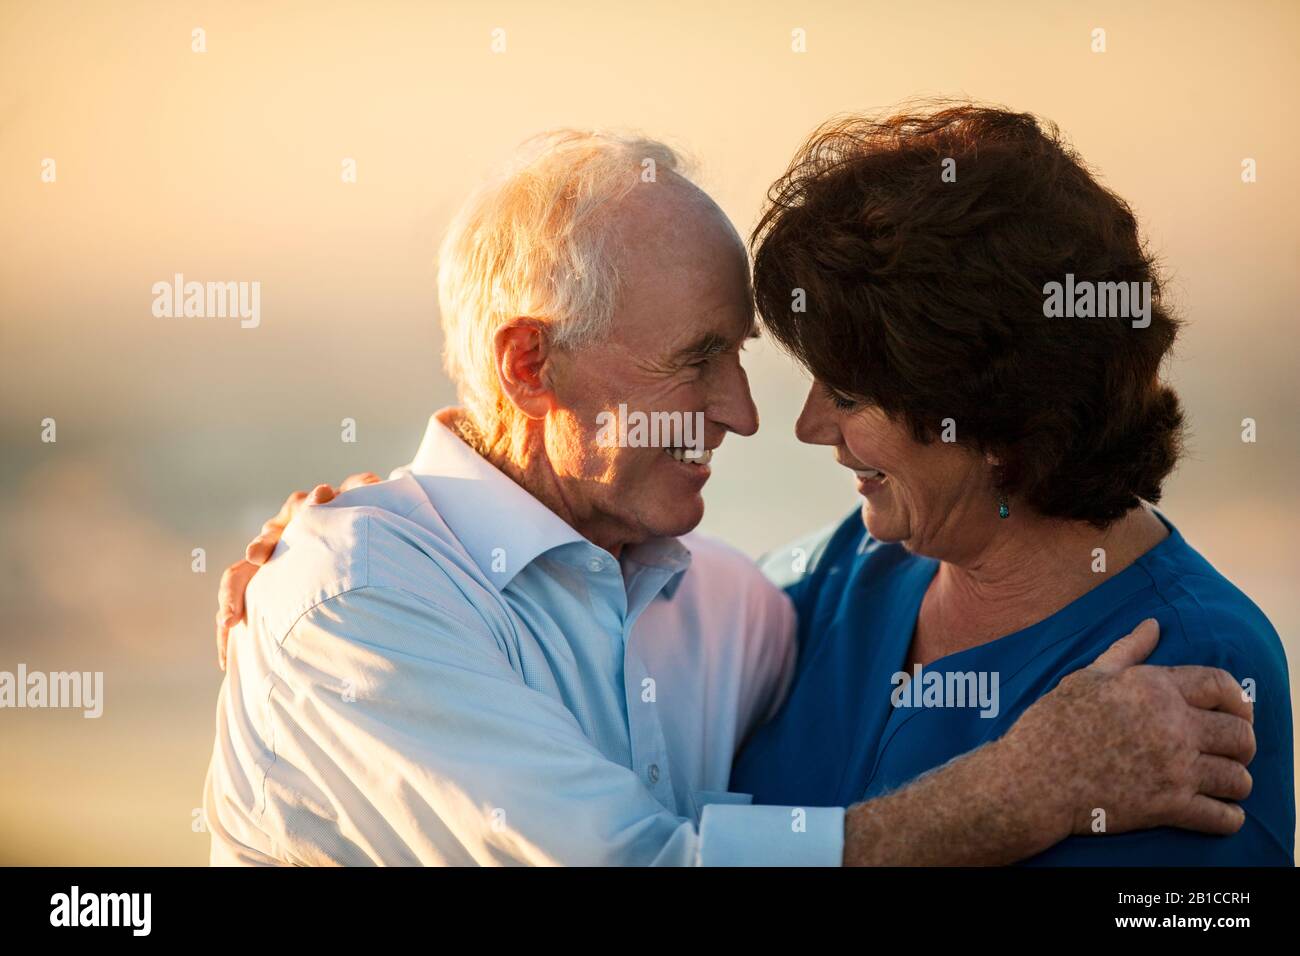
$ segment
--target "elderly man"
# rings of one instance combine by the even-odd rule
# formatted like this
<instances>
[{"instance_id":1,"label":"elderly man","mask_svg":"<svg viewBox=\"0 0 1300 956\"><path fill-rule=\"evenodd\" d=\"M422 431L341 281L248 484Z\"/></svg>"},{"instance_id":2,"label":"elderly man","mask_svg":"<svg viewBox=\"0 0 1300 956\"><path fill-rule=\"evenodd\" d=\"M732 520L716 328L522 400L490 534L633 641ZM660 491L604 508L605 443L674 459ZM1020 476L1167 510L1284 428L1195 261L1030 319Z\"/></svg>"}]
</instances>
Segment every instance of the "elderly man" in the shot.
<instances>
[{"instance_id":1,"label":"elderly man","mask_svg":"<svg viewBox=\"0 0 1300 956\"><path fill-rule=\"evenodd\" d=\"M678 171L675 156L657 142L562 131L533 140L508 170L469 200L443 244L439 278L447 366L462 395L465 413L432 419L415 460L386 482L363 485L299 515L248 590L247 624L234 629L205 796L214 863L389 864L812 864L1001 863L1027 857L1088 826L1098 806L1129 828L1169 824L1227 833L1241 824L1225 803L1197 797L1194 707L1241 710L1231 679L1189 701L1167 692L1158 669L1135 667L1155 645L1154 628L1141 628L1028 710L1005 736L885 796L847 808L754 806L726 789L737 747L781 705L793 667L795 622L789 601L742 554L691 532L701 518L710 456L728 432L751 435L759 423L738 353L753 332L747 256L725 214ZM702 455L683 446L628 447L596 438L612 410L702 416Z\"/></svg>"}]
</instances>

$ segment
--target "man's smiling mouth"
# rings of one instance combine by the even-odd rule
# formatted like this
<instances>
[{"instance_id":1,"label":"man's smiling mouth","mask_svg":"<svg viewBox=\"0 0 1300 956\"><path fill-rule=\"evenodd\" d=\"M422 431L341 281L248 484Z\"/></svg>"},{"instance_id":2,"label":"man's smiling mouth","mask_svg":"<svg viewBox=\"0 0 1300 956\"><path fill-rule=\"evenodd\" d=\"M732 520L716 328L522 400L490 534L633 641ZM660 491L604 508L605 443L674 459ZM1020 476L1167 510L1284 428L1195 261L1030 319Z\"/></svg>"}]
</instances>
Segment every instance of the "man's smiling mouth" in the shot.
<instances>
[{"instance_id":1,"label":"man's smiling mouth","mask_svg":"<svg viewBox=\"0 0 1300 956\"><path fill-rule=\"evenodd\" d=\"M677 461L684 463L700 466L709 464L713 453L713 449L708 449L697 452L695 448L679 447L665 447L663 450Z\"/></svg>"}]
</instances>

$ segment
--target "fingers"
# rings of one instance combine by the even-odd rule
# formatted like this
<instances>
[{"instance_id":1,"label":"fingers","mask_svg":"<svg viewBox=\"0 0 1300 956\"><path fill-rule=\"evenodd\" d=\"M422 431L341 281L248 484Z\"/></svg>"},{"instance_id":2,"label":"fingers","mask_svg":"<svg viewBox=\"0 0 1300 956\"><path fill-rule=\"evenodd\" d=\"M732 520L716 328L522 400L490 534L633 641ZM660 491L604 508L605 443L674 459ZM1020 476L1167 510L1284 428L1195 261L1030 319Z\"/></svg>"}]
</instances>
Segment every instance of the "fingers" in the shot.
<instances>
[{"instance_id":1,"label":"fingers","mask_svg":"<svg viewBox=\"0 0 1300 956\"><path fill-rule=\"evenodd\" d=\"M377 483L382 482L381 478L373 473L367 472L348 476L339 487L339 493L345 492L362 485Z\"/></svg>"},{"instance_id":2,"label":"fingers","mask_svg":"<svg viewBox=\"0 0 1300 956\"><path fill-rule=\"evenodd\" d=\"M282 533L282 529L270 527L269 521L263 528L261 533L250 542L246 548L244 560L249 563L258 566L264 565L270 558L273 553Z\"/></svg>"},{"instance_id":3,"label":"fingers","mask_svg":"<svg viewBox=\"0 0 1300 956\"><path fill-rule=\"evenodd\" d=\"M218 618L216 626L216 636L217 662L220 670L225 671L227 659L227 651L229 636L229 632L231 625L222 622L220 612L218 612Z\"/></svg>"},{"instance_id":4,"label":"fingers","mask_svg":"<svg viewBox=\"0 0 1300 956\"><path fill-rule=\"evenodd\" d=\"M345 480L338 491L326 484L317 485L311 492L296 491L288 497L276 515L263 524L260 534L246 547L245 559L231 566L224 572L219 590L216 620L218 662L224 671L229 629L245 617L244 594L249 582L260 566L269 560L280 540L284 530L303 508L326 503L334 499L338 493L357 487L382 481L376 474L366 472L352 475Z\"/></svg>"},{"instance_id":5,"label":"fingers","mask_svg":"<svg viewBox=\"0 0 1300 956\"><path fill-rule=\"evenodd\" d=\"M1235 760L1248 765L1255 755L1256 743L1252 724L1235 715L1213 711L1194 711L1193 716L1198 732L1198 748L1202 754L1215 754Z\"/></svg>"},{"instance_id":6,"label":"fingers","mask_svg":"<svg viewBox=\"0 0 1300 956\"><path fill-rule=\"evenodd\" d=\"M1241 807L1199 794L1192 797L1183 813L1173 820L1174 826L1216 835L1230 835L1237 832L1245 822L1245 814Z\"/></svg>"},{"instance_id":7,"label":"fingers","mask_svg":"<svg viewBox=\"0 0 1300 956\"><path fill-rule=\"evenodd\" d=\"M302 507L327 503L335 498L337 491L327 484L321 484L314 487L304 500L294 507L292 516L296 516Z\"/></svg>"},{"instance_id":8,"label":"fingers","mask_svg":"<svg viewBox=\"0 0 1300 956\"><path fill-rule=\"evenodd\" d=\"M305 507L327 503L336 496L336 491L330 485L322 484L317 486L309 493L298 491L289 496L279 512L262 526L261 532L246 548L245 559L253 564L262 565L269 561L286 527Z\"/></svg>"},{"instance_id":9,"label":"fingers","mask_svg":"<svg viewBox=\"0 0 1300 956\"><path fill-rule=\"evenodd\" d=\"M366 472L349 476L338 491L326 484L317 485L311 492L296 491L288 497L278 513L263 525L259 534L246 546L245 561L255 565L264 565L271 557L287 526L305 507L331 502L339 493L361 485L379 482L380 478L372 473Z\"/></svg>"},{"instance_id":10,"label":"fingers","mask_svg":"<svg viewBox=\"0 0 1300 956\"><path fill-rule=\"evenodd\" d=\"M1195 770L1198 780L1198 789L1201 794L1227 800L1241 801L1248 797L1253 787L1253 778L1247 769L1237 761L1218 756L1203 754L1196 759Z\"/></svg>"},{"instance_id":11,"label":"fingers","mask_svg":"<svg viewBox=\"0 0 1300 956\"><path fill-rule=\"evenodd\" d=\"M218 600L220 616L224 616L232 626L245 616L244 595L249 581L259 568L247 561L239 561L228 567L223 574L219 587Z\"/></svg>"},{"instance_id":12,"label":"fingers","mask_svg":"<svg viewBox=\"0 0 1300 956\"><path fill-rule=\"evenodd\" d=\"M1090 668L1108 674L1113 674L1143 662L1155 648L1159 640L1159 623L1153 618L1148 618L1142 622L1129 634L1115 642L1091 664Z\"/></svg>"},{"instance_id":13,"label":"fingers","mask_svg":"<svg viewBox=\"0 0 1300 956\"><path fill-rule=\"evenodd\" d=\"M290 522L309 495L305 492L297 491L288 497L278 513L263 525L260 534L246 547L245 560L256 565L265 564L272 554L285 526Z\"/></svg>"},{"instance_id":14,"label":"fingers","mask_svg":"<svg viewBox=\"0 0 1300 956\"><path fill-rule=\"evenodd\" d=\"M248 583L259 567L246 561L240 561L228 567L223 573L219 587L218 598L218 609L215 616L218 666L224 671L226 664L229 630L245 617L244 596Z\"/></svg>"},{"instance_id":15,"label":"fingers","mask_svg":"<svg viewBox=\"0 0 1300 956\"><path fill-rule=\"evenodd\" d=\"M1218 668L1190 665L1169 668L1169 674L1189 705L1202 709L1224 711L1253 723L1253 705L1235 679L1228 672Z\"/></svg>"}]
</instances>

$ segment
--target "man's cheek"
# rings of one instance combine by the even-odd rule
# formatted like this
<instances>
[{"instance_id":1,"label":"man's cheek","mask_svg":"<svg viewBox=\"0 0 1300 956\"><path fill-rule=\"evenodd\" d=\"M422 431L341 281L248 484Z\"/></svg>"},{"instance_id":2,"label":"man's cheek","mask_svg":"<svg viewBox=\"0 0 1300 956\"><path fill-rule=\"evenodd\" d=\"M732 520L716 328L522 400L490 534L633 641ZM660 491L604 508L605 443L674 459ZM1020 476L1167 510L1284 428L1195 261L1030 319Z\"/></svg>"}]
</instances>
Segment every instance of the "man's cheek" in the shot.
<instances>
[{"instance_id":1,"label":"man's cheek","mask_svg":"<svg viewBox=\"0 0 1300 956\"><path fill-rule=\"evenodd\" d=\"M620 462L620 471L625 491L642 499L656 497L664 485L661 459L666 457L664 452L658 448L628 448Z\"/></svg>"}]
</instances>

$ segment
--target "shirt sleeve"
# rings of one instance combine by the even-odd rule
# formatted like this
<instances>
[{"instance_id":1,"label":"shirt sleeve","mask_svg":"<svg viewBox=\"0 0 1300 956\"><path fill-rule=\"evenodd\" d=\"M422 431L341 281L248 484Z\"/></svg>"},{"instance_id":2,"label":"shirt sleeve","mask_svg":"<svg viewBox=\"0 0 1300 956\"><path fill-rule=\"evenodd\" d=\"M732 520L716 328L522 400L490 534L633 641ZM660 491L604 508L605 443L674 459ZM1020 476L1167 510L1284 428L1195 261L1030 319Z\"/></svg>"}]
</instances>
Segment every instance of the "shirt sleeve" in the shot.
<instances>
[{"instance_id":1,"label":"shirt sleeve","mask_svg":"<svg viewBox=\"0 0 1300 956\"><path fill-rule=\"evenodd\" d=\"M604 757L557 698L531 687L512 668L483 623L401 589L366 587L335 596L306 611L281 643L251 648L243 661L232 662L244 685L223 693L223 707L242 708L246 712L229 715L226 733L246 739L217 743L214 832L296 864L708 865L818 862L838 866L842 854L842 810L762 807L706 807L699 833L691 821L667 811L629 768ZM229 794L243 792L249 805L231 813ZM235 819L254 831L243 841L235 828L219 825ZM245 778L224 785L221 776Z\"/></svg>"},{"instance_id":2,"label":"shirt sleeve","mask_svg":"<svg viewBox=\"0 0 1300 956\"><path fill-rule=\"evenodd\" d=\"M840 807L813 807L741 806L724 804L705 806L701 817L699 863L705 866L840 866L843 854L845 808Z\"/></svg>"}]
</instances>

